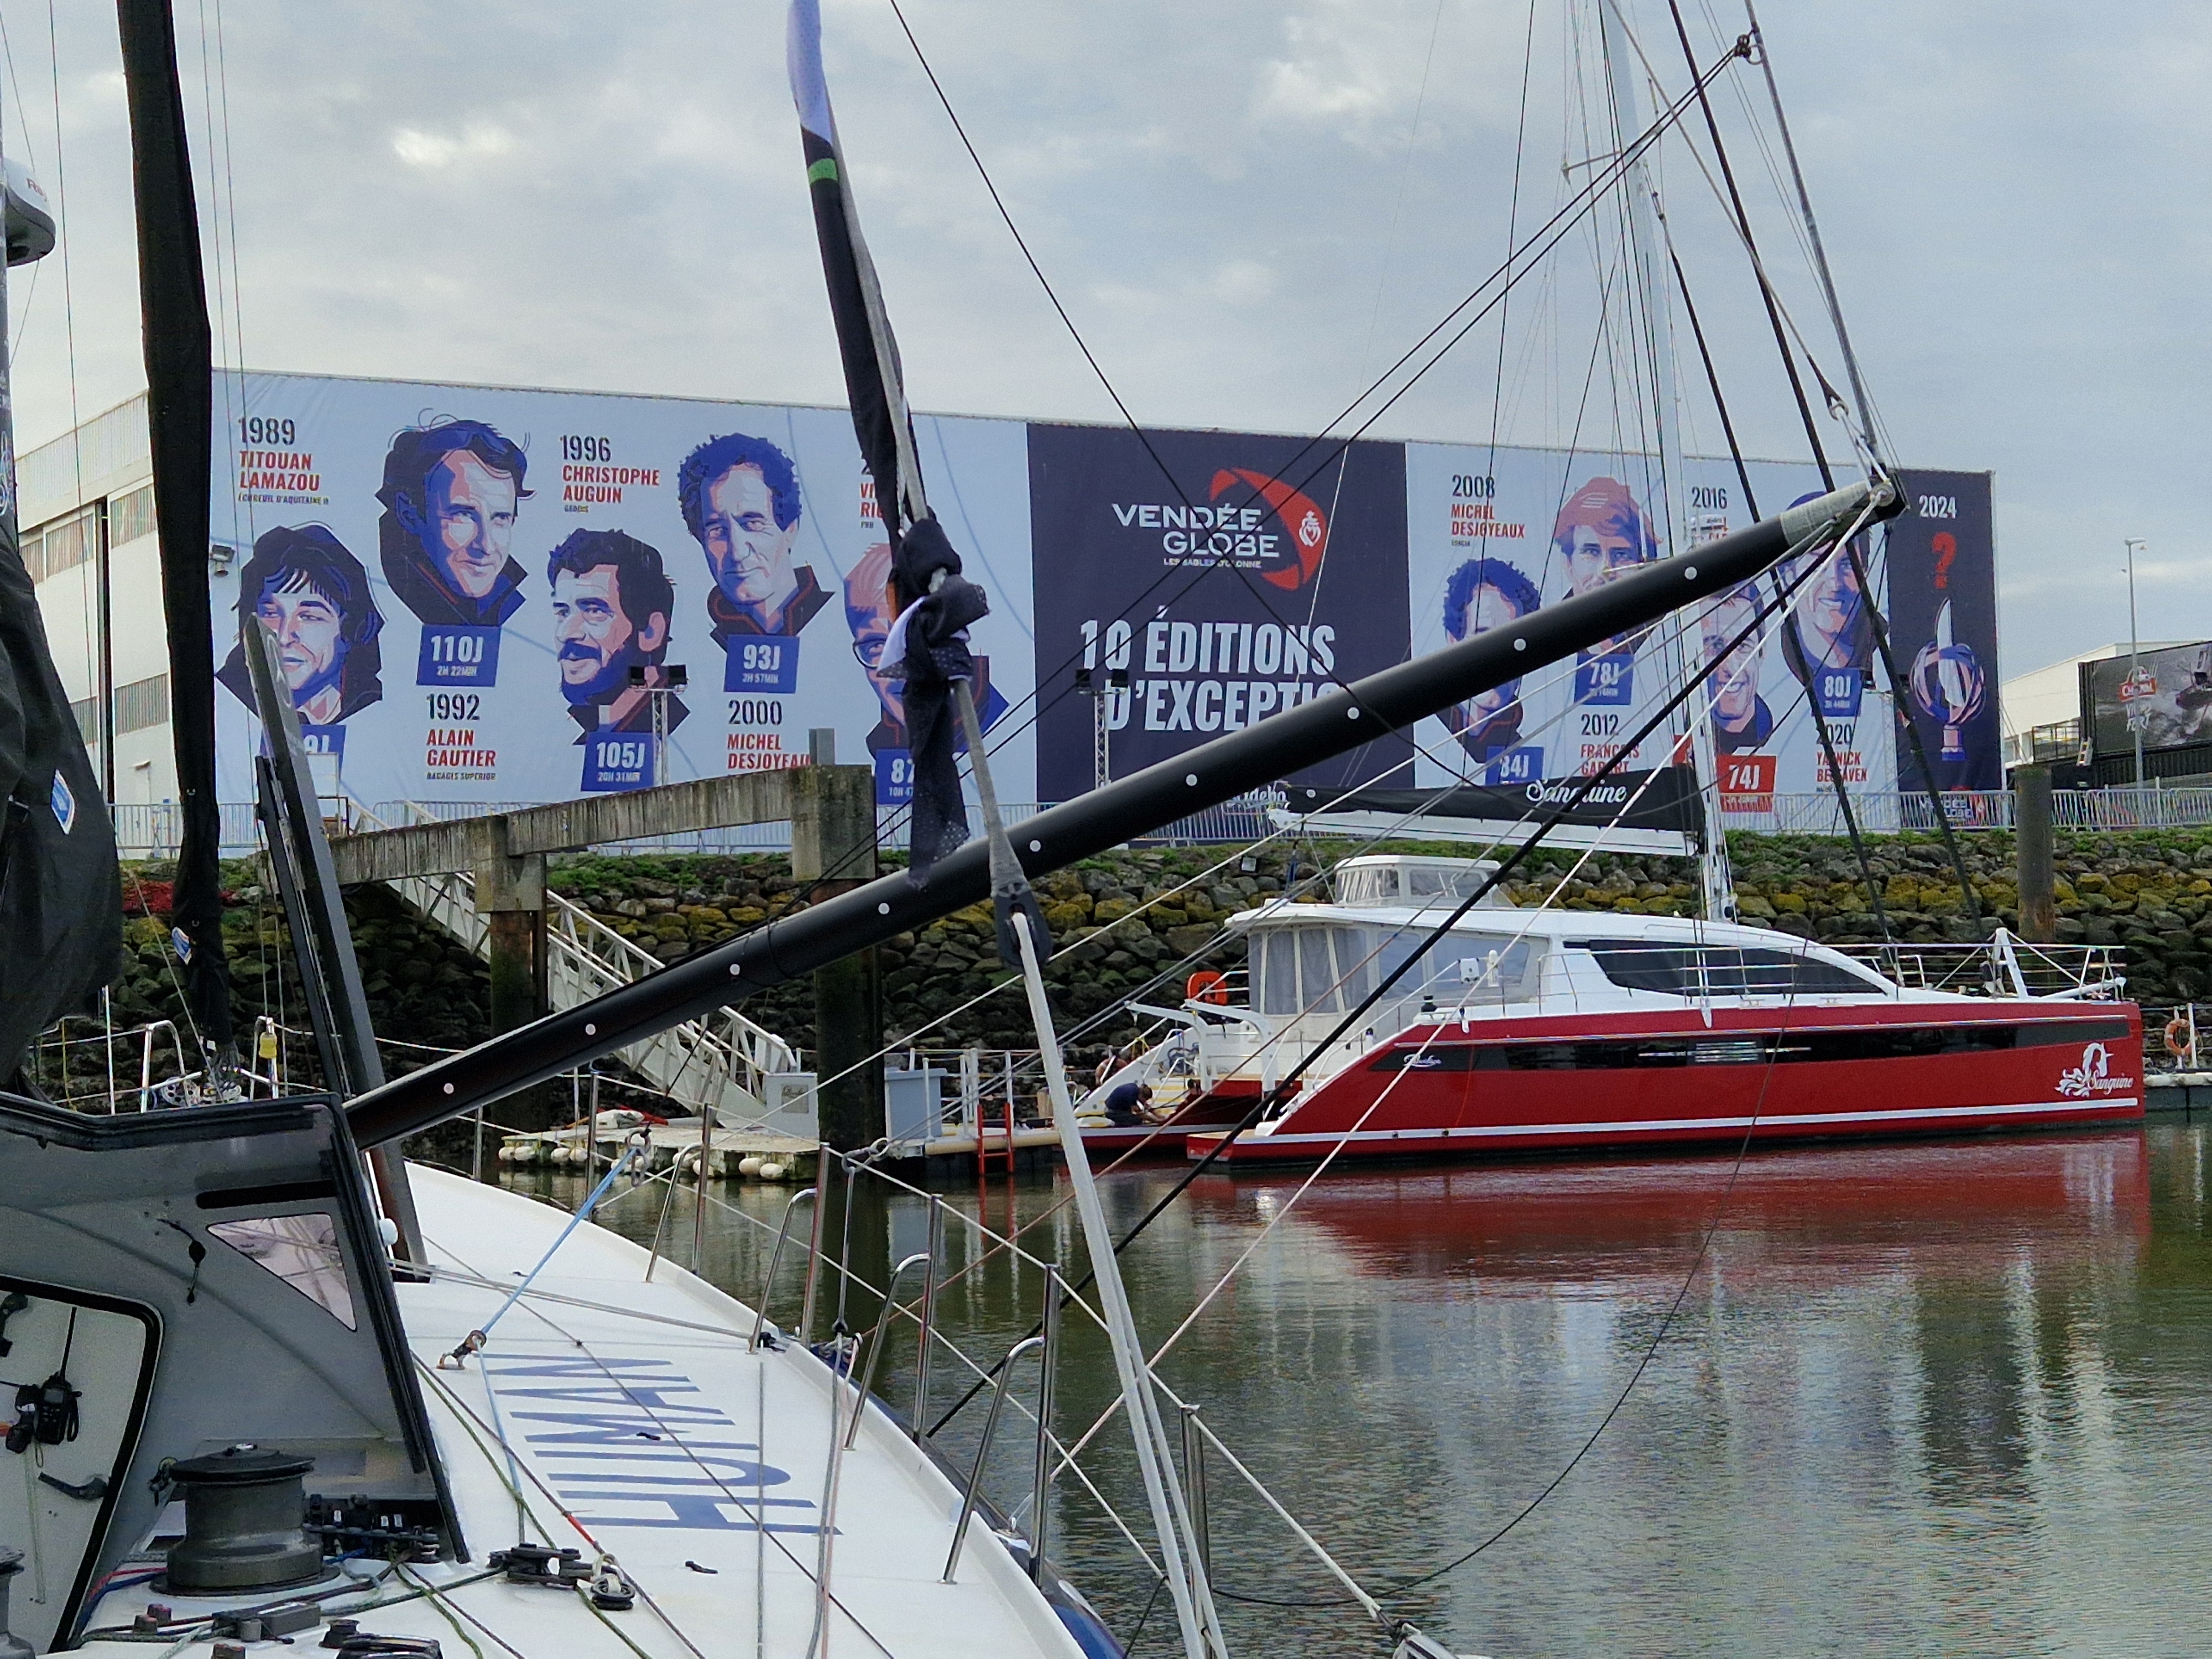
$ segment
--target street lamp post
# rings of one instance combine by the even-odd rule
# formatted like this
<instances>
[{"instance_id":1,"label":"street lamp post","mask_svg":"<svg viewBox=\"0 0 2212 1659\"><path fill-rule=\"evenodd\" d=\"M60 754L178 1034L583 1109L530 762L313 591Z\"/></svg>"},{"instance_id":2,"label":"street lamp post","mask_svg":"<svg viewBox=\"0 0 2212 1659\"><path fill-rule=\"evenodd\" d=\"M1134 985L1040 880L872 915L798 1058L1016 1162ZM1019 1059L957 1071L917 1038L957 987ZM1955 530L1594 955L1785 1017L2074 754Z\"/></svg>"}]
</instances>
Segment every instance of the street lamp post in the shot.
<instances>
[{"instance_id":1,"label":"street lamp post","mask_svg":"<svg viewBox=\"0 0 2212 1659\"><path fill-rule=\"evenodd\" d=\"M688 670L684 665L666 665L657 672L643 665L632 665L629 670L629 684L647 690L651 720L650 732L652 751L648 771L651 784L658 788L668 781L665 751L668 735L668 700L672 693L688 685Z\"/></svg>"},{"instance_id":2,"label":"street lamp post","mask_svg":"<svg viewBox=\"0 0 2212 1659\"><path fill-rule=\"evenodd\" d=\"M2134 683L2140 672L2139 653L2139 634L2135 586L2135 556L2136 549L2148 545L2142 538L2126 538L2124 543L2126 553L2130 619L2130 684ZM2130 708L2129 722L2133 740L2134 765L2132 781L2136 788L2142 787L2144 777L2143 729L2148 710Z\"/></svg>"}]
</instances>

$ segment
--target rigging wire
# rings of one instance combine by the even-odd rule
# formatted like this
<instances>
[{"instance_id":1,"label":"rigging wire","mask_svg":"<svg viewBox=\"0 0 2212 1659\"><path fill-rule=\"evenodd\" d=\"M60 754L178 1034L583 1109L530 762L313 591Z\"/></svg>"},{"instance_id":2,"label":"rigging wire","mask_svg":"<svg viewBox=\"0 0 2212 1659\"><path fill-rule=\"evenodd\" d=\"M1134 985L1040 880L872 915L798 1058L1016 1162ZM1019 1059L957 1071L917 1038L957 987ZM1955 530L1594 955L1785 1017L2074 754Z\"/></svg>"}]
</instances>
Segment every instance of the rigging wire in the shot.
<instances>
[{"instance_id":1,"label":"rigging wire","mask_svg":"<svg viewBox=\"0 0 2212 1659\"><path fill-rule=\"evenodd\" d=\"M37 166L27 118L28 105L22 92L12 51L12 43L5 27L4 17L0 17L0 57L3 57L17 125L21 131L25 166L35 170ZM12 373L23 335L27 332L44 261L33 264L21 305L6 343L8 368Z\"/></svg>"},{"instance_id":2,"label":"rigging wire","mask_svg":"<svg viewBox=\"0 0 2212 1659\"><path fill-rule=\"evenodd\" d=\"M1528 105L1533 64L1533 37L1537 9L1536 0L1530 0L1524 34L1524 52L1519 94L1514 164L1510 188L1507 245L1510 257L1518 238L1518 209L1525 158ZM1494 473L1504 389L1504 364L1510 320L1510 305L1500 306L1498 342L1494 370L1486 469Z\"/></svg>"},{"instance_id":3,"label":"rigging wire","mask_svg":"<svg viewBox=\"0 0 2212 1659\"><path fill-rule=\"evenodd\" d=\"M1567 1477L1592 1448L1623 1405L1667 1334L1690 1284L1693 1282L1721 1219L1725 1216L1741 1164L1763 1111L1765 1096L1772 1078L1776 1055L1770 1054L1753 1113L1745 1127L1745 1134L1738 1147L1735 1164L1732 1168L1729 1179L1713 1214L1699 1251L1686 1272L1684 1284L1662 1326L1660 1332L1612 1408L1569 1463L1534 1500L1496 1533L1468 1554L1429 1574L1400 1585L1385 1588L1383 1594L1395 1594L1449 1571L1498 1540L1534 1510ZM1194 1325L1205 1309L1231 1281L1243 1267L1255 1255L1261 1247L1302 1198L1306 1194L1362 1128L1386 1103L1390 1095L1419 1063L1419 1057L1426 1054L1434 1043L1441 1039L1450 1019L1449 1014L1440 1014L1435 1029L1424 1038L1412 1060L1399 1068L1376 1100L1370 1104L1359 1119L1328 1152L1296 1191L1270 1217L1267 1222L1194 1306L1190 1313L1146 1361L1147 1370L1154 1371L1169 1352ZM1393 1622L1385 1616L1379 1604L1338 1567L1326 1552L1278 1505L1279 1511L1320 1556L1322 1560L1332 1566L1352 1590L1359 1605L1371 1616L1388 1626ZM1076 1455L1109 1423L1119 1409L1118 1404L1109 1406L1085 1432L1062 1452L1062 1468L1073 1467ZM1753 628L1765 627L1770 631L1783 625L1788 616L1788 595L1778 592L1772 602L1766 605L1751 624ZM1224 1591L1228 1599L1258 1605L1297 1606L1311 1605L1308 1602L1285 1602L1273 1598ZM1702 701L1705 707L1692 717L1698 719L1708 718L1719 693L1717 685L1705 688ZM1574 873L1595 856L1598 848L1595 845L1585 851L1564 879L1571 879ZM1710 667L1706 673L1684 690L1686 696L1711 678ZM1797 992L1794 976L1786 1007L1793 1007ZM1808 573L1801 573L1792 588L1810 578ZM1435 941L1433 937L1416 950L1416 957ZM1263 1496L1270 1496L1264 1487L1259 1487ZM1208 1435L1219 1446L1218 1437ZM1648 779L1642 788L1648 788L1651 781ZM1464 905L1452 920L1466 910ZM1832 558L1835 556L1832 547L1827 557ZM1741 636L1735 645L1743 643ZM1461 1020L1464 1030L1464 1014ZM1226 1455L1226 1446L1221 1448ZM1451 920L1444 927L1452 926Z\"/></svg>"},{"instance_id":4,"label":"rigging wire","mask_svg":"<svg viewBox=\"0 0 2212 1659\"><path fill-rule=\"evenodd\" d=\"M1413 111L1376 285L1376 293L1365 338L1358 359L1359 371L1364 374L1379 323L1405 198L1444 7L1444 0L1437 0L1422 72ZM1306 625L1310 630L1316 618L1351 455L1348 447L1338 458L1337 471L1312 578Z\"/></svg>"},{"instance_id":5,"label":"rigging wire","mask_svg":"<svg viewBox=\"0 0 2212 1659\"><path fill-rule=\"evenodd\" d=\"M54 0L48 0L47 11L52 102L55 138L55 209L62 270L65 347L70 418L70 451L74 485L70 515L79 537L88 535L87 523L81 515L86 508L77 355L75 343L71 243L66 192L65 153L60 98L58 23ZM102 678L99 668L101 647L109 642L97 639L99 606L88 604L81 615L86 660L92 665L96 700ZM100 725L105 740L112 709L100 709ZM112 773L112 756L107 756L106 769ZM94 520L105 520L104 507Z\"/></svg>"},{"instance_id":6,"label":"rigging wire","mask_svg":"<svg viewBox=\"0 0 2212 1659\"><path fill-rule=\"evenodd\" d=\"M1288 1200L1284 1200L1254 1241L1222 1274L1147 1363L1156 1367L1255 1251L1261 1243L1414 1069L1451 1021L1451 1013L1438 1010L1436 1029L1423 1040L1413 1058L1399 1067L1377 1097L1322 1158L1319 1166ZM1688 717L1695 721L1710 719L1721 690L1716 681L1717 667L1757 633L1761 641L1787 623L1791 596L1813 578L1814 568L1794 575L1786 591L1779 591L1761 606L1749 625L1686 686L1678 702L1699 703ZM1409 961L1393 973L1392 981L1404 974L1455 927L1492 887L1486 884L1416 946ZM1328 1050L1358 1018L1378 1002L1391 983L1386 981L1321 1044L1310 1050L1307 1062ZM1582 853L1560 879L1562 888L1595 857L1601 848L1595 843ZM1644 779L1615 816L1615 822L1626 814L1657 780L1655 773ZM1533 910L1504 949L1526 939L1538 912ZM1119 1407L1109 1406L1091 1431L1075 1443L1079 1450ZM1380 945L1360 966L1374 962L1381 955ZM1814 568L1837 556L1832 550L1826 558L1816 560ZM1671 711L1662 708L1654 719L1654 726ZM1283 1086L1296 1080L1300 1066ZM1340 988L1350 976L1349 973L1336 982Z\"/></svg>"},{"instance_id":7,"label":"rigging wire","mask_svg":"<svg viewBox=\"0 0 2212 1659\"><path fill-rule=\"evenodd\" d=\"M1885 942L1894 944L1882 897L1856 818L1826 713L1811 682L1821 665L1808 660L1804 663L1806 700L1836 793L1841 814L1875 915ZM1756 495L1683 268L1669 239L1668 254L1745 499L1747 511L1755 522L1759 516ZM1791 648L1785 635L1785 655ZM1872 602L1863 593L1862 604Z\"/></svg>"},{"instance_id":8,"label":"rigging wire","mask_svg":"<svg viewBox=\"0 0 2212 1659\"><path fill-rule=\"evenodd\" d=\"M1668 1334L1726 1215L1759 1121L1778 1060L1778 1048L1768 1054L1759 1093L1732 1161L1728 1179L1699 1240L1699 1245L1656 1332L1606 1413L1560 1470L1519 1510L1470 1550L1430 1571L1383 1586L1382 1595L1395 1595L1440 1578L1480 1555L1518 1527L1559 1488L1592 1450L1629 1400ZM1274 1215L1184 1322L1151 1358L1154 1365L1194 1322L1198 1313L1255 1253L1279 1221L1314 1183L1358 1127L1355 1126ZM1789 598L1810 575L1805 571L1765 605L1753 623L1715 661L1724 659L1767 617L1786 617ZM1360 1120L1364 1124L1412 1068L1402 1067ZM1794 975L1785 1006L1785 1015L1793 1012L1798 993ZM1437 1030L1423 1041L1422 1054L1442 1035L1446 1020L1439 1019ZM1414 951L1417 957L1439 936L1433 934ZM1094 1434L1113 1413L1110 1407L1091 1431ZM1445 925L1448 929L1468 907L1463 905ZM1269 1604L1265 1598L1237 1596L1231 1598ZM1693 685L1712 677L1710 665ZM1088 1434L1074 1443L1078 1449L1090 1438ZM1717 688L1707 694L1708 704L1717 696Z\"/></svg>"},{"instance_id":9,"label":"rigging wire","mask_svg":"<svg viewBox=\"0 0 2212 1659\"><path fill-rule=\"evenodd\" d=\"M1595 1447L1629 1400L1666 1340L1707 1257L1721 1224L1729 1212L1732 1198L1759 1122L1779 1059L1779 1043L1767 1056L1758 1095L1731 1163L1729 1175L1691 1261L1664 1316L1614 1400L1586 1438L1554 1477L1505 1522L1464 1553L1430 1571L1387 1585L1382 1593L1395 1596L1449 1575L1487 1551L1534 1513L1570 1477ZM1795 1012L1796 991L1794 977L1784 1014Z\"/></svg>"},{"instance_id":10,"label":"rigging wire","mask_svg":"<svg viewBox=\"0 0 2212 1659\"><path fill-rule=\"evenodd\" d=\"M1697 77L1697 62L1678 0L1667 0L1680 46L1695 82L1692 93L1701 107L1725 185L1733 221L1750 258L1780 356L1825 489L1833 489L1833 473L1824 453L1784 323L1778 298L1758 253L1748 216L1713 112L1705 81ZM1969 877L1934 768L1911 707L1911 683L1900 674L1887 626L1873 600L1874 588L1862 556L1855 544L1845 550L1868 606L1869 620L1890 683L1894 709L1922 774L1940 835L1959 882L1968 915L1978 933L1982 920L1979 900ZM1821 384L1833 407L1840 407L1841 399L1822 377Z\"/></svg>"},{"instance_id":11,"label":"rigging wire","mask_svg":"<svg viewBox=\"0 0 2212 1659\"><path fill-rule=\"evenodd\" d=\"M1762 629L1825 562L1814 560L1759 605L1750 621L1649 717L1636 733L1534 828L1529 836L1441 921L1435 925L1404 960L1380 977L1375 987L1269 1091L1261 1096L1240 1121L1211 1146L1113 1247L1118 1257L1248 1130L1291 1097L1291 1092L1318 1059L1343 1042L1367 1014L1450 931L1532 854L1546 836L1575 810L1713 675L1720 665ZM930 1432L941 1429L975 1395L980 1382L941 1417ZM1071 1294L1080 1295L1096 1279L1095 1270L1073 1286ZM1809 538L1783 555L1786 561L1812 544Z\"/></svg>"},{"instance_id":12,"label":"rigging wire","mask_svg":"<svg viewBox=\"0 0 2212 1659\"><path fill-rule=\"evenodd\" d=\"M1491 287L1503 279L1506 289L1456 331L1355 429L1337 441L1295 487L1303 490L1341 456L1467 336L1519 279L1513 269L1521 254L1550 234L1519 274L1534 267L1610 190L1613 182L1688 109L1688 94L1662 112L1656 121L1589 180L1500 268L1484 279L1323 428L1323 435L1306 441L1289 464L1294 466L1317 447L1331 447L1326 434L1399 374ZM1042 271L896 0L890 0L894 15L1000 216L1073 339L1134 435L1173 489L1189 505L1187 495L1126 404ZM1750 56L1750 37L1746 36L1714 64L1703 80L1717 79L1738 59ZM1278 624L1287 625L1245 572L1228 567ZM1127 604L1120 616L1125 618L1170 578L1164 574ZM991 747L994 751L1034 725L1048 702L1039 702L1037 712ZM1054 680L1078 659L1075 653L1037 681ZM1180 592L1188 593L1209 569L1223 568L1218 561L1202 568ZM1038 702L1041 693L1033 690L1022 702ZM1072 692L1061 690L1049 700L1054 704Z\"/></svg>"},{"instance_id":13,"label":"rigging wire","mask_svg":"<svg viewBox=\"0 0 2212 1659\"><path fill-rule=\"evenodd\" d=\"M921 64L953 125L1000 212L1066 325L1091 368L1122 412L1134 435L1186 507L1191 505L1178 480L1170 472L1151 442L1149 434L1136 422L1046 279L1011 216L937 77L898 8L897 0L891 0L893 9ZM1304 490L1332 461L1347 454L1350 448L1384 412L1433 368L1509 292L1518 278L1512 273L1517 251L1432 329L1329 425L1347 417L1370 393L1383 384L1493 283L1504 277L1507 287L1438 349L1368 420L1336 446L1335 455L1325 454L1296 487ZM1536 266L1610 191L1611 185L1663 131L1687 110L1687 96L1678 100L1634 142L1609 158L1607 170L1611 176L1596 175L1571 196L1568 201L1520 252L1524 252L1547 232L1558 226L1559 231L1537 252L1520 275ZM988 748L994 753L1036 725L1045 710L1073 693L1064 689L1045 701L1034 687L1014 708L1036 703L1033 713ZM1268 598L1252 582L1250 574L1229 567L1264 611L1279 625L1288 627ZM1736 58L1749 56L1748 36L1738 41L1735 49L1715 64L1707 78L1717 78ZM1126 618L1170 578L1164 574L1125 605L1119 617ZM1191 592L1210 570L1223 568L1218 560L1200 568L1169 602ZM1048 678L1056 683L1060 673L1076 662L1080 652L1070 654L1054 672L1036 677L1040 684ZM1309 440L1291 459L1296 462L1324 440ZM1340 676L1328 676L1336 685L1348 690ZM1447 765L1446 771L1459 772L1457 766ZM1003 714L994 731L1005 726ZM858 857L861 849L854 848L851 856Z\"/></svg>"}]
</instances>

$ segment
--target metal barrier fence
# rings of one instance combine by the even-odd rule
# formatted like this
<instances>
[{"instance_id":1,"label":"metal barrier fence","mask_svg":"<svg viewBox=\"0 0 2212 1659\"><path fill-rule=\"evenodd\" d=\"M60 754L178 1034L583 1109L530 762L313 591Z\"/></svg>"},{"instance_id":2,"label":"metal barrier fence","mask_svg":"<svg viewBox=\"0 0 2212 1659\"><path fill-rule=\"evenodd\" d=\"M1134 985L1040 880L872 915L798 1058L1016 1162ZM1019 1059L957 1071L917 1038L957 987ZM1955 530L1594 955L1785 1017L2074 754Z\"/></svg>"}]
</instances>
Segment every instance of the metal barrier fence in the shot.
<instances>
[{"instance_id":1,"label":"metal barrier fence","mask_svg":"<svg viewBox=\"0 0 2212 1659\"><path fill-rule=\"evenodd\" d=\"M110 807L120 854L126 859L169 858L177 854L182 831L182 808L175 803L127 804ZM221 805L221 851L224 857L245 857L257 851L260 842L252 805L226 803Z\"/></svg>"},{"instance_id":2,"label":"metal barrier fence","mask_svg":"<svg viewBox=\"0 0 2212 1659\"><path fill-rule=\"evenodd\" d=\"M2054 826L2061 830L2111 832L2212 826L2212 787L2147 788L2052 792ZM1143 839L1139 845L1246 845L1272 834L1267 811L1278 801L1262 796L1223 804L1178 821ZM1750 833L1841 836L1846 831L1833 793L1776 793L1757 811L1729 811L1723 816L1723 829ZM792 842L787 823L709 830L617 843L599 849L612 854L737 854L787 852ZM173 803L121 805L112 808L122 854L135 859L174 856L181 830L180 809ZM1936 817L1925 793L1869 791L1852 794L1852 805L1863 833L1935 832ZM1952 827L1959 830L2009 830L2014 826L2014 799L2009 791L1954 791L1942 797ZM445 822L539 804L532 802L376 802L367 812L386 822L420 821L425 815ZM251 805L226 803L222 808L223 854L240 858L258 850L258 838ZM896 806L879 812L879 842L887 851L907 847L907 809ZM1010 822L1040 811L1038 804L1008 802ZM351 819L352 802L325 803L339 823ZM1419 839L1418 819L1406 826L1406 839Z\"/></svg>"},{"instance_id":3,"label":"metal barrier fence","mask_svg":"<svg viewBox=\"0 0 2212 1659\"><path fill-rule=\"evenodd\" d=\"M2053 823L2059 830L2117 831L2212 826L2212 787L2162 788L2148 787L2052 792ZM1723 815L1723 828L1753 832L1839 836L1845 833L1841 811L1832 793L1772 795L1770 810L1753 812L1729 811ZM1924 793L1853 793L1852 807L1863 833L1887 835L1902 831L1934 832L1937 826L1932 805ZM2014 798L2010 791L1953 791L1943 793L1944 808L1954 830L2008 830L2014 827Z\"/></svg>"}]
</instances>

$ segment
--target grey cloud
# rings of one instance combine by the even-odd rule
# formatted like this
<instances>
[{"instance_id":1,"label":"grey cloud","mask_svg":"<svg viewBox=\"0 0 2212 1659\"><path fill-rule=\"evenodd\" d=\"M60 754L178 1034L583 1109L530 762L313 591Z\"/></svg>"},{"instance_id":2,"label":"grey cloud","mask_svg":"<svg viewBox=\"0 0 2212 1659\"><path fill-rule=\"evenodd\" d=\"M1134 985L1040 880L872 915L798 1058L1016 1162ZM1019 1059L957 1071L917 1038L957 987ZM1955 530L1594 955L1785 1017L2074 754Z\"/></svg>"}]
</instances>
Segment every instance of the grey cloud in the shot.
<instances>
[{"instance_id":1,"label":"grey cloud","mask_svg":"<svg viewBox=\"0 0 2212 1659\"><path fill-rule=\"evenodd\" d=\"M783 76L781 4L337 3L222 0L229 168L197 112L193 132L240 283L245 356L258 366L833 403L841 394ZM2142 603L2163 634L2198 632L2189 496L2203 467L2203 83L2212 18L2187 8L1769 3L1778 68L1869 377L1903 459L1996 470L2009 670L2124 632L2119 537L2151 538ZM1158 422L1312 429L1502 255L1527 9L1508 0L1121 1L1113 6L913 0L908 13L1046 268L1138 414ZM1006 238L882 0L830 0L825 18L838 112L919 403L933 408L1106 419L1113 414ZM110 13L66 8L59 52L80 411L126 397L140 381L126 143ZM1695 170L1678 154L1664 164L1671 220L1746 441L1756 453L1795 456L1804 447L1742 260ZM1580 239L1561 250L1556 336L1532 337L1506 436L1559 438L1589 344L1589 252ZM1742 119L1765 96L1753 70L1724 76L1718 103L1784 295L1841 382L1794 239ZM1480 439L1490 426L1496 337L1481 330L1376 428L1388 435ZM28 317L16 366L24 441L64 427L71 405L57 265L11 290ZM1538 10L1522 223L1549 210L1565 155L1556 107L1577 35L1563 9ZM52 173L55 141L42 27L15 15L7 136ZM1662 79L1684 83L1663 9L1635 0L1630 10ZM1702 57L1741 27L1728 0L1688 8ZM198 9L184 7L188 100L204 102ZM1718 439L1684 342L1695 438Z\"/></svg>"}]
</instances>

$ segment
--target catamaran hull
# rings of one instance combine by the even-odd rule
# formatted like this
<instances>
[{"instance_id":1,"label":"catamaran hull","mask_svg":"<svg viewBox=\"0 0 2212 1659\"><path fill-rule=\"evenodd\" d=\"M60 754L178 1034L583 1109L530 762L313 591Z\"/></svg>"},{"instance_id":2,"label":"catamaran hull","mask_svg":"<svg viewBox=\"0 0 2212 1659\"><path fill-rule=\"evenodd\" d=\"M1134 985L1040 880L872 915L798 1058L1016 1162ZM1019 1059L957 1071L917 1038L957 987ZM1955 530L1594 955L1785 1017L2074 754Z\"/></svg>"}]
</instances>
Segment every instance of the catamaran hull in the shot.
<instances>
[{"instance_id":1,"label":"catamaran hull","mask_svg":"<svg viewBox=\"0 0 2212 1659\"><path fill-rule=\"evenodd\" d=\"M1217 1135L1227 1133L1239 1120L1235 1116L1223 1118L1209 1113L1205 1121L1121 1127L1085 1127L1081 1133L1085 1147L1092 1159L1129 1156L1176 1156L1182 1154L1188 1138L1194 1134Z\"/></svg>"},{"instance_id":2,"label":"catamaran hull","mask_svg":"<svg viewBox=\"0 0 2212 1659\"><path fill-rule=\"evenodd\" d=\"M1971 1007L1921 1003L1713 1011L1710 1024L1696 1012L1504 1020L1413 1029L1328 1079L1283 1118L1227 1145L1224 1161L1297 1163L1340 1158L1428 1158L1692 1143L1938 1135L2133 1121L2143 1116L2142 1018L2136 1005L1978 1001ZM1202 1157L1224 1137L1193 1133L1184 1141L1187 1157Z\"/></svg>"},{"instance_id":3,"label":"catamaran hull","mask_svg":"<svg viewBox=\"0 0 2212 1659\"><path fill-rule=\"evenodd\" d=\"M1224 1135L1249 1115L1260 1097L1260 1086L1255 1079L1230 1077L1195 1101L1182 1105L1164 1123L1125 1126L1085 1125L1082 1131L1083 1144L1094 1162L1103 1158L1181 1156L1190 1135Z\"/></svg>"}]
</instances>

